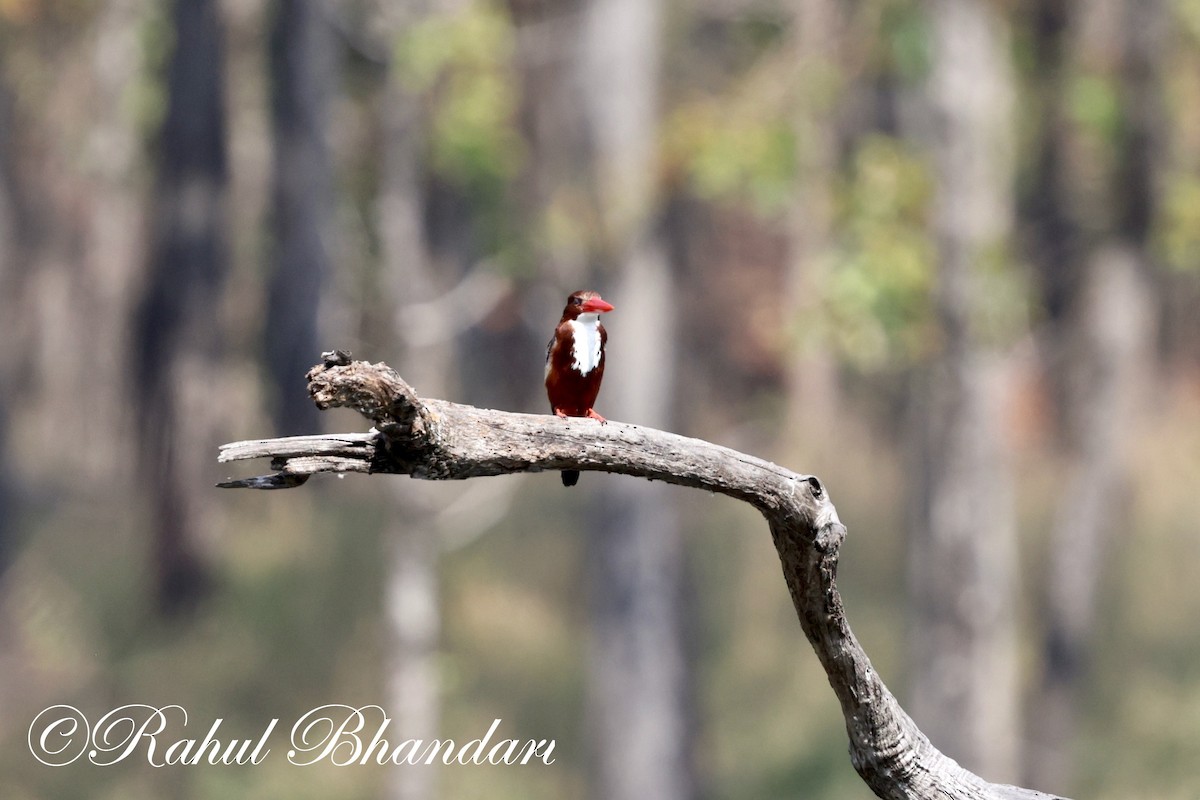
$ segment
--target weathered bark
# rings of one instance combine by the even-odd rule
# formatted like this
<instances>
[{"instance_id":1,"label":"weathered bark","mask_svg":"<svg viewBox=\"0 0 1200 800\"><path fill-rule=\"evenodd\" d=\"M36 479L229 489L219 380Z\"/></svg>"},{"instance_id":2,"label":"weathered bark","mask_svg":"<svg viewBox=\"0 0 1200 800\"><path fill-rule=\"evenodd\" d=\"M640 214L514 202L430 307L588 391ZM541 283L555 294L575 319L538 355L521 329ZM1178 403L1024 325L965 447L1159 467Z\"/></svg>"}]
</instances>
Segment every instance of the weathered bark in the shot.
<instances>
[{"instance_id":1,"label":"weathered bark","mask_svg":"<svg viewBox=\"0 0 1200 800\"><path fill-rule=\"evenodd\" d=\"M1016 548L1010 478L1002 447L1004 372L999 356L984 340L978 321L986 302L981 277L1003 257L1012 220L1012 84L1002 23L986 0L936 0L929 5L933 23L934 60L928 88L937 186L932 222L938 262L936 301L942 348L916 394L923 404L916 410L919 466L910 547L910 591L912 596L911 659L913 666L913 712L930 736L952 756L984 774L1009 778L1017 774L1017 698L1014 591Z\"/></svg>"},{"instance_id":2,"label":"weathered bark","mask_svg":"<svg viewBox=\"0 0 1200 800\"><path fill-rule=\"evenodd\" d=\"M152 503L158 601L164 609L172 610L193 601L206 585L206 571L196 545L205 506L196 489L203 467L192 451L217 426L216 411L203 395L217 382L218 332L211 320L219 301L228 262L226 206L228 175L223 78L224 37L216 0L176 0L172 8L175 47L168 66L168 107L161 135L147 280L135 323L134 356L142 469Z\"/></svg>"},{"instance_id":3,"label":"weathered bark","mask_svg":"<svg viewBox=\"0 0 1200 800\"><path fill-rule=\"evenodd\" d=\"M375 428L371 433L238 442L221 447L220 462L271 456L275 475L225 482L229 488L280 488L314 472L392 473L433 480L453 480L521 472L554 472L569 469L618 473L717 493L750 503L766 517L801 627L821 662L843 711L852 763L869 787L881 798L1034 800L1051 796L1024 788L989 783L958 765L933 746L888 690L850 629L836 581L839 554L846 532L823 484L814 476L797 474L775 464L698 439L614 421L602 426L591 420L562 420L549 415L514 414L418 397L395 371L383 364L352 363L345 354L334 353L309 372L310 392L319 408L351 407L373 421Z\"/></svg>"},{"instance_id":4,"label":"weathered bark","mask_svg":"<svg viewBox=\"0 0 1200 800\"><path fill-rule=\"evenodd\" d=\"M272 220L274 239L273 271L268 284L268 298L264 331L266 365L272 381L276 427L281 434L294 434L317 426L317 413L298 390L299 376L317 347L319 308L330 265L333 206L332 156L329 144L330 105L335 83L333 33L321 0L276 0L270 44L274 162Z\"/></svg>"}]
</instances>

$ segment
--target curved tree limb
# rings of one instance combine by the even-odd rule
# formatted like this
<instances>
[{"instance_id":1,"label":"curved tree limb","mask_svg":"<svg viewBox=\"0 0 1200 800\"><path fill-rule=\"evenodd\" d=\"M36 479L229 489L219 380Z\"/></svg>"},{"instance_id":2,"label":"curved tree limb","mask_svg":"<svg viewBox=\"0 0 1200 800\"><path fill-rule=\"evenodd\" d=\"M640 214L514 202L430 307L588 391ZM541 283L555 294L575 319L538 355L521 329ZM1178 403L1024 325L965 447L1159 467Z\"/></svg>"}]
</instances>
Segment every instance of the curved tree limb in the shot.
<instances>
[{"instance_id":1,"label":"curved tree limb","mask_svg":"<svg viewBox=\"0 0 1200 800\"><path fill-rule=\"evenodd\" d=\"M308 374L310 393L319 408L351 407L370 418L376 426L370 433L295 437L224 444L219 461L271 457L275 475L223 482L228 488L285 488L300 484L315 472L391 473L438 481L514 473L571 469L608 471L712 491L750 503L766 517L802 629L821 662L844 714L852 764L877 797L892 799L983 800L1049 800L1055 796L1018 787L990 783L961 767L934 747L886 688L850 628L836 584L837 563L846 532L822 483L814 476L797 474L775 464L709 442L630 424L502 412L420 397L387 365L351 362L345 353L332 353Z\"/></svg>"}]
</instances>

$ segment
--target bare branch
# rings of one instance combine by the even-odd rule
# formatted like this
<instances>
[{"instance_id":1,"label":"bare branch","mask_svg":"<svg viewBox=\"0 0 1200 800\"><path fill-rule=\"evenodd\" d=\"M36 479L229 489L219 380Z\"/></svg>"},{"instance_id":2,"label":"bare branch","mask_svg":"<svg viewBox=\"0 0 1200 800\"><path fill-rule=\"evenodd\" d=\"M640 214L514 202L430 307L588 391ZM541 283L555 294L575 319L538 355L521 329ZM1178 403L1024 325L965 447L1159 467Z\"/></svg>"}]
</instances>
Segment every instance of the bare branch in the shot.
<instances>
[{"instance_id":1,"label":"bare branch","mask_svg":"<svg viewBox=\"0 0 1200 800\"><path fill-rule=\"evenodd\" d=\"M850 629L836 583L838 556L846 532L823 485L816 477L794 473L776 464L704 441L636 425L503 412L418 397L395 371L383 364L352 362L343 354L327 354L325 363L309 371L310 392L320 408L353 407L374 421L378 429L366 434L297 437L234 443L221 448L221 462L270 456L276 475L223 482L233 488L280 488L301 483L308 474L325 471L407 474L416 478L440 480L567 469L608 471L720 493L750 503L766 517L801 626L823 666L844 713L852 765L878 797L891 799L984 800L1049 800L1055 796L1023 788L990 783L959 766L932 745L885 686Z\"/></svg>"}]
</instances>

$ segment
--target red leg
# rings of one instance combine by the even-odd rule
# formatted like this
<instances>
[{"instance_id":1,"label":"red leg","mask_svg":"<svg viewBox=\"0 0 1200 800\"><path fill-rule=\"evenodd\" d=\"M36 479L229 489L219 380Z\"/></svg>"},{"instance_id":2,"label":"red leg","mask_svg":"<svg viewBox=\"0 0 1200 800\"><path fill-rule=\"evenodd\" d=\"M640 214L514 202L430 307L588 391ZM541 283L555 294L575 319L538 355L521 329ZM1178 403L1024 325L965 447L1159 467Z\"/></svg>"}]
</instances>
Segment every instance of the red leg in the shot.
<instances>
[{"instance_id":1,"label":"red leg","mask_svg":"<svg viewBox=\"0 0 1200 800\"><path fill-rule=\"evenodd\" d=\"M593 409L589 408L586 412L586 416L593 419L598 420L601 424L605 424L607 420Z\"/></svg>"},{"instance_id":2,"label":"red leg","mask_svg":"<svg viewBox=\"0 0 1200 800\"><path fill-rule=\"evenodd\" d=\"M555 415L563 419L569 418L565 411L559 408L554 408L553 410Z\"/></svg>"}]
</instances>

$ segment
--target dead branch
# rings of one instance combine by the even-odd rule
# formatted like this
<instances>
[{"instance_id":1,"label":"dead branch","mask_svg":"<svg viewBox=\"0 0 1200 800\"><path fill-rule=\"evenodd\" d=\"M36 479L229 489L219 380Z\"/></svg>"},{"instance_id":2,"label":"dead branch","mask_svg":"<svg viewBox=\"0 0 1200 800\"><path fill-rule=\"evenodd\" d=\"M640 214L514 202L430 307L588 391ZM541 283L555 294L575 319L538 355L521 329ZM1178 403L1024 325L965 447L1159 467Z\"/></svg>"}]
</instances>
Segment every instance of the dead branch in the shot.
<instances>
[{"instance_id":1,"label":"dead branch","mask_svg":"<svg viewBox=\"0 0 1200 800\"><path fill-rule=\"evenodd\" d=\"M331 353L308 373L310 393L319 408L353 407L376 424L370 433L293 437L232 443L221 447L220 462L270 457L274 475L223 482L229 488L286 488L299 485L316 472L406 474L416 478L443 480L566 469L607 471L708 490L750 503L766 517L801 626L824 669L845 716L852 765L879 798L947 800L1051 800L1054 796L1024 788L990 783L960 766L931 745L884 684L851 631L836 584L837 563L846 532L823 484L814 476L798 474L769 462L704 441L635 425L502 412L420 397L387 365L351 362L345 353Z\"/></svg>"}]
</instances>

